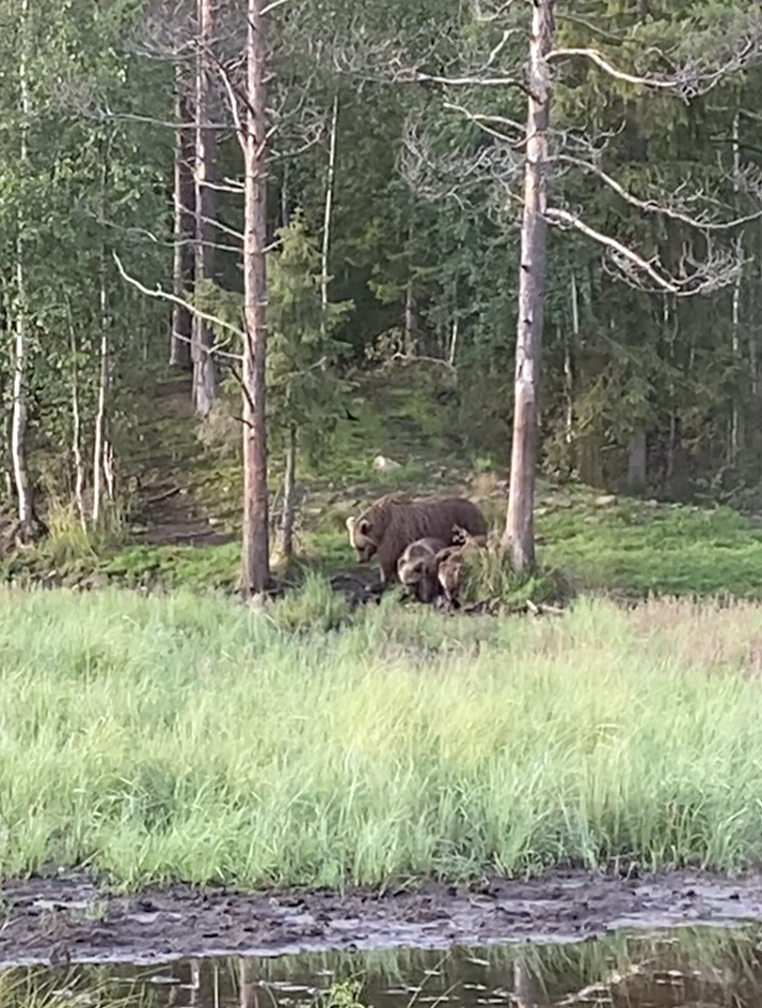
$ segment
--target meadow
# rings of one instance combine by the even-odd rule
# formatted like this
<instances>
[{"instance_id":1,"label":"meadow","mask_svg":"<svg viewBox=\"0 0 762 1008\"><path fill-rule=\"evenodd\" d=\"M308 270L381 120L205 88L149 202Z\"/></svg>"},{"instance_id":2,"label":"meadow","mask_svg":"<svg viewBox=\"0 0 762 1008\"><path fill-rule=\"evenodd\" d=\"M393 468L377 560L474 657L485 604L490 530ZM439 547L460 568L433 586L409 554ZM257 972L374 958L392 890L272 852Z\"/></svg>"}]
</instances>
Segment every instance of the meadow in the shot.
<instances>
[{"instance_id":1,"label":"meadow","mask_svg":"<svg viewBox=\"0 0 762 1008\"><path fill-rule=\"evenodd\" d=\"M256 613L224 597L180 592L146 597L113 588L97 592L3 590L0 626L0 872L6 877L52 865L87 865L126 887L173 880L344 886L350 883L402 884L424 877L458 879L536 872L549 865L639 864L651 868L686 864L732 871L760 863L762 852L759 812L762 759L762 606L655 599L629 610L600 599L577 598L564 617L445 617L424 607L400 607L394 597L354 612L316 575L304 587Z\"/></svg>"}]
</instances>

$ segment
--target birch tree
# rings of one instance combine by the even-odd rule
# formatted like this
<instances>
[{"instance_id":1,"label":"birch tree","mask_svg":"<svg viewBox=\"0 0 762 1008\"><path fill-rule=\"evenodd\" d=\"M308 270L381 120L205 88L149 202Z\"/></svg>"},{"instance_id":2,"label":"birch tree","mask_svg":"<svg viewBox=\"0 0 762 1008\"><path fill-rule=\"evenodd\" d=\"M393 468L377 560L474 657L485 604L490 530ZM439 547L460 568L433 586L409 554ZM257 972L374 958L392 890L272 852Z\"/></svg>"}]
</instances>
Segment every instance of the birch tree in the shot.
<instances>
[{"instance_id":1,"label":"birch tree","mask_svg":"<svg viewBox=\"0 0 762 1008\"><path fill-rule=\"evenodd\" d=\"M178 60L175 70L175 111L177 123L174 158L174 227L175 233L174 256L174 294L184 299L192 289L195 277L195 261L193 240L195 236L196 209L194 175L194 131L192 126L194 107L185 66ZM193 330L193 317L188 308L177 302L173 305L170 365L187 371L191 365L191 346Z\"/></svg>"},{"instance_id":2,"label":"birch tree","mask_svg":"<svg viewBox=\"0 0 762 1008\"><path fill-rule=\"evenodd\" d=\"M196 80L195 101L196 133L194 210L195 214L195 253L194 276L196 284L214 277L215 211L215 193L213 187L215 167L216 137L212 122L211 60L215 41L215 20L213 0L198 0L197 14L198 36L196 51ZM192 332L193 396L195 411L203 416L207 414L217 396L217 382L215 362L211 349L214 341L210 327L204 319L197 315L193 317Z\"/></svg>"},{"instance_id":3,"label":"birch tree","mask_svg":"<svg viewBox=\"0 0 762 1008\"><path fill-rule=\"evenodd\" d=\"M29 324L27 308L25 226L23 204L18 204L15 276L15 303L11 450L17 500L17 536L22 542L33 537L33 496L28 457L28 390L30 342L28 328ZM29 94L28 63L31 38L29 0L22 0L20 10L18 57L18 85L20 112L19 137L19 163L22 176L27 181L29 169L29 119L31 110Z\"/></svg>"}]
</instances>

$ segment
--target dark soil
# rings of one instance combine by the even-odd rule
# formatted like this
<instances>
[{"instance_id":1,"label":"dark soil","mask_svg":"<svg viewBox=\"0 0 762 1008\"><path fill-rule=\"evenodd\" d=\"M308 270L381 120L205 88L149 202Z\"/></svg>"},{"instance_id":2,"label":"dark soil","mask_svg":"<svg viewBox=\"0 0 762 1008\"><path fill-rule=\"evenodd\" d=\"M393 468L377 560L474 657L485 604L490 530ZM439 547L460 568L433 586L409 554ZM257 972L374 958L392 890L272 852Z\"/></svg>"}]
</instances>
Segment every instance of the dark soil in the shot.
<instances>
[{"instance_id":1,"label":"dark soil","mask_svg":"<svg viewBox=\"0 0 762 1008\"><path fill-rule=\"evenodd\" d=\"M631 878L559 871L530 882L499 880L478 886L456 888L430 882L413 891L381 895L370 890L355 890L343 895L325 891L268 889L252 895L229 888L178 885L165 889L149 888L134 896L115 896L83 875L59 873L56 877L6 881L2 888L3 923L0 927L0 964L71 961L163 961L174 957L235 954L266 955L334 949L372 949L396 946L443 948L453 945L484 945L515 940L554 941L589 940L621 927L646 928L705 923L729 925L762 920L762 874L738 879L687 871Z\"/></svg>"}]
</instances>

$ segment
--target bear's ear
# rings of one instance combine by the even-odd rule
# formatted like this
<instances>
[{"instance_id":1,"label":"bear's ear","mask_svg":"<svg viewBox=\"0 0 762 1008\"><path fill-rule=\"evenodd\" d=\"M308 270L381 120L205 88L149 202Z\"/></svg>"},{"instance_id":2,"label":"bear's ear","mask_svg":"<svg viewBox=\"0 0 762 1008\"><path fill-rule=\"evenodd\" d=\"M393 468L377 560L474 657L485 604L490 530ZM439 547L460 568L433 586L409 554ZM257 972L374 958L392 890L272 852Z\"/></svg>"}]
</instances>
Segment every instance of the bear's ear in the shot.
<instances>
[{"instance_id":1,"label":"bear's ear","mask_svg":"<svg viewBox=\"0 0 762 1008\"><path fill-rule=\"evenodd\" d=\"M360 535L367 536L370 531L370 523L365 519L361 519L357 524L357 529Z\"/></svg>"}]
</instances>

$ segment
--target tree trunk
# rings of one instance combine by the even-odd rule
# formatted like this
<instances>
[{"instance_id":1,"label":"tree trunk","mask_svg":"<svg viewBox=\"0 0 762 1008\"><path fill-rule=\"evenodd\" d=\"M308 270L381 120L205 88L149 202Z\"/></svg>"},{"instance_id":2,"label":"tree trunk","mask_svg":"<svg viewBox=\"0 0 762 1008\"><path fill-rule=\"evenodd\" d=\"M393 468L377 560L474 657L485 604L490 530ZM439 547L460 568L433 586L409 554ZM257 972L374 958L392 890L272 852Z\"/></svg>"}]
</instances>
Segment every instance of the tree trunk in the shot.
<instances>
[{"instance_id":1,"label":"tree trunk","mask_svg":"<svg viewBox=\"0 0 762 1008\"><path fill-rule=\"evenodd\" d=\"M72 450L75 472L74 498L79 520L84 531L87 527L84 500L85 469L81 448L81 415L79 401L79 390L76 335L71 310L69 310L69 323L71 340L72 366Z\"/></svg>"},{"instance_id":2,"label":"tree trunk","mask_svg":"<svg viewBox=\"0 0 762 1008\"><path fill-rule=\"evenodd\" d=\"M244 139L245 210L244 233L244 288L245 336L243 350L243 457L244 479L242 564L241 588L244 597L265 591L270 583L269 550L265 381L266 349L266 312L267 290L265 251L267 238L266 227L266 102L265 87L266 53L262 9L267 0L248 0L246 133Z\"/></svg>"},{"instance_id":3,"label":"tree trunk","mask_svg":"<svg viewBox=\"0 0 762 1008\"><path fill-rule=\"evenodd\" d=\"M281 557L287 560L291 560L294 554L293 541L293 533L296 510L296 478L297 430L293 425L289 431L288 442L286 452L285 468L283 488L283 503L281 523L281 534L280 551Z\"/></svg>"},{"instance_id":4,"label":"tree trunk","mask_svg":"<svg viewBox=\"0 0 762 1008\"><path fill-rule=\"evenodd\" d=\"M214 243L216 236L214 224L216 209L215 192L207 183L213 180L216 142L215 132L210 125L211 78L209 53L214 41L213 0L198 0L198 18L199 30L196 69L196 137L195 204L196 219L195 284L214 276ZM195 315L192 326L193 400L196 414L207 415L217 396L216 366L210 351L215 338L208 324Z\"/></svg>"},{"instance_id":5,"label":"tree trunk","mask_svg":"<svg viewBox=\"0 0 762 1008\"><path fill-rule=\"evenodd\" d=\"M194 131L190 125L192 114L192 104L182 66L178 64L175 74L177 130L175 144L174 201L174 292L177 297L187 298L194 281L194 252L193 243L195 231L195 188L193 168L194 154ZM191 369L191 344L193 329L192 314L188 309L175 303L173 307L170 358L170 366L186 371Z\"/></svg>"},{"instance_id":6,"label":"tree trunk","mask_svg":"<svg viewBox=\"0 0 762 1008\"><path fill-rule=\"evenodd\" d=\"M412 281L409 281L406 288L404 316L405 352L413 356L419 352L418 339L418 317L417 304L413 294Z\"/></svg>"},{"instance_id":7,"label":"tree trunk","mask_svg":"<svg viewBox=\"0 0 762 1008\"><path fill-rule=\"evenodd\" d=\"M321 266L322 273L321 292L323 310L326 310L328 303L329 265L330 235L332 215L332 207L335 173L336 150L339 104L338 93L334 98L329 145L323 232Z\"/></svg>"},{"instance_id":8,"label":"tree trunk","mask_svg":"<svg viewBox=\"0 0 762 1008\"><path fill-rule=\"evenodd\" d=\"M239 959L239 1008L258 1008L259 1000L258 995L259 991L258 974L256 960L242 955Z\"/></svg>"},{"instance_id":9,"label":"tree trunk","mask_svg":"<svg viewBox=\"0 0 762 1008\"><path fill-rule=\"evenodd\" d=\"M105 430L108 389L110 378L110 352L106 254L105 239L102 235L100 255L100 349L98 395L94 435L93 468L93 491L92 524L97 526L101 518L101 507L104 490L104 481L107 471L107 448ZM101 227L104 227L106 190L108 166L108 150L105 149L102 170L102 190Z\"/></svg>"},{"instance_id":10,"label":"tree trunk","mask_svg":"<svg viewBox=\"0 0 762 1008\"><path fill-rule=\"evenodd\" d=\"M546 226L544 215L546 204L547 133L549 126L550 100L549 70L546 57L551 50L554 30L553 13L554 0L534 0L532 34L527 83L532 92L528 110L523 220L522 224L518 322L516 352L514 416L509 501L504 539L510 547L513 567L519 574L530 570L534 564L534 504L538 435L538 391L545 290Z\"/></svg>"},{"instance_id":11,"label":"tree trunk","mask_svg":"<svg viewBox=\"0 0 762 1008\"><path fill-rule=\"evenodd\" d=\"M629 444L627 486L629 493L636 495L641 494L645 491L647 484L647 437L645 428L639 428L632 436Z\"/></svg>"},{"instance_id":12,"label":"tree trunk","mask_svg":"<svg viewBox=\"0 0 762 1008\"><path fill-rule=\"evenodd\" d=\"M740 339L740 306L743 275L739 269L734 283L732 301L732 345L733 359L740 375L741 356ZM740 380L736 379L736 395L732 396L730 440L728 458L729 464L733 466L737 465L740 449L740 412L739 408L740 392ZM733 164L735 201L737 212L739 205L740 152L739 135L739 115L737 111L733 123ZM743 251L743 240L741 232L736 239L736 253L740 261Z\"/></svg>"},{"instance_id":13,"label":"tree trunk","mask_svg":"<svg viewBox=\"0 0 762 1008\"><path fill-rule=\"evenodd\" d=\"M24 221L19 208L17 224L18 229L16 248L16 298L13 369L11 450L18 507L18 539L23 542L29 541L34 535L34 511L32 486L29 472L27 448L28 432L28 367L29 347L27 327L25 272ZM21 170L24 176L28 167L28 120L30 109L29 92L27 76L27 55L29 8L29 0L21 0L21 43L19 55L19 81L21 116L19 159Z\"/></svg>"}]
</instances>

